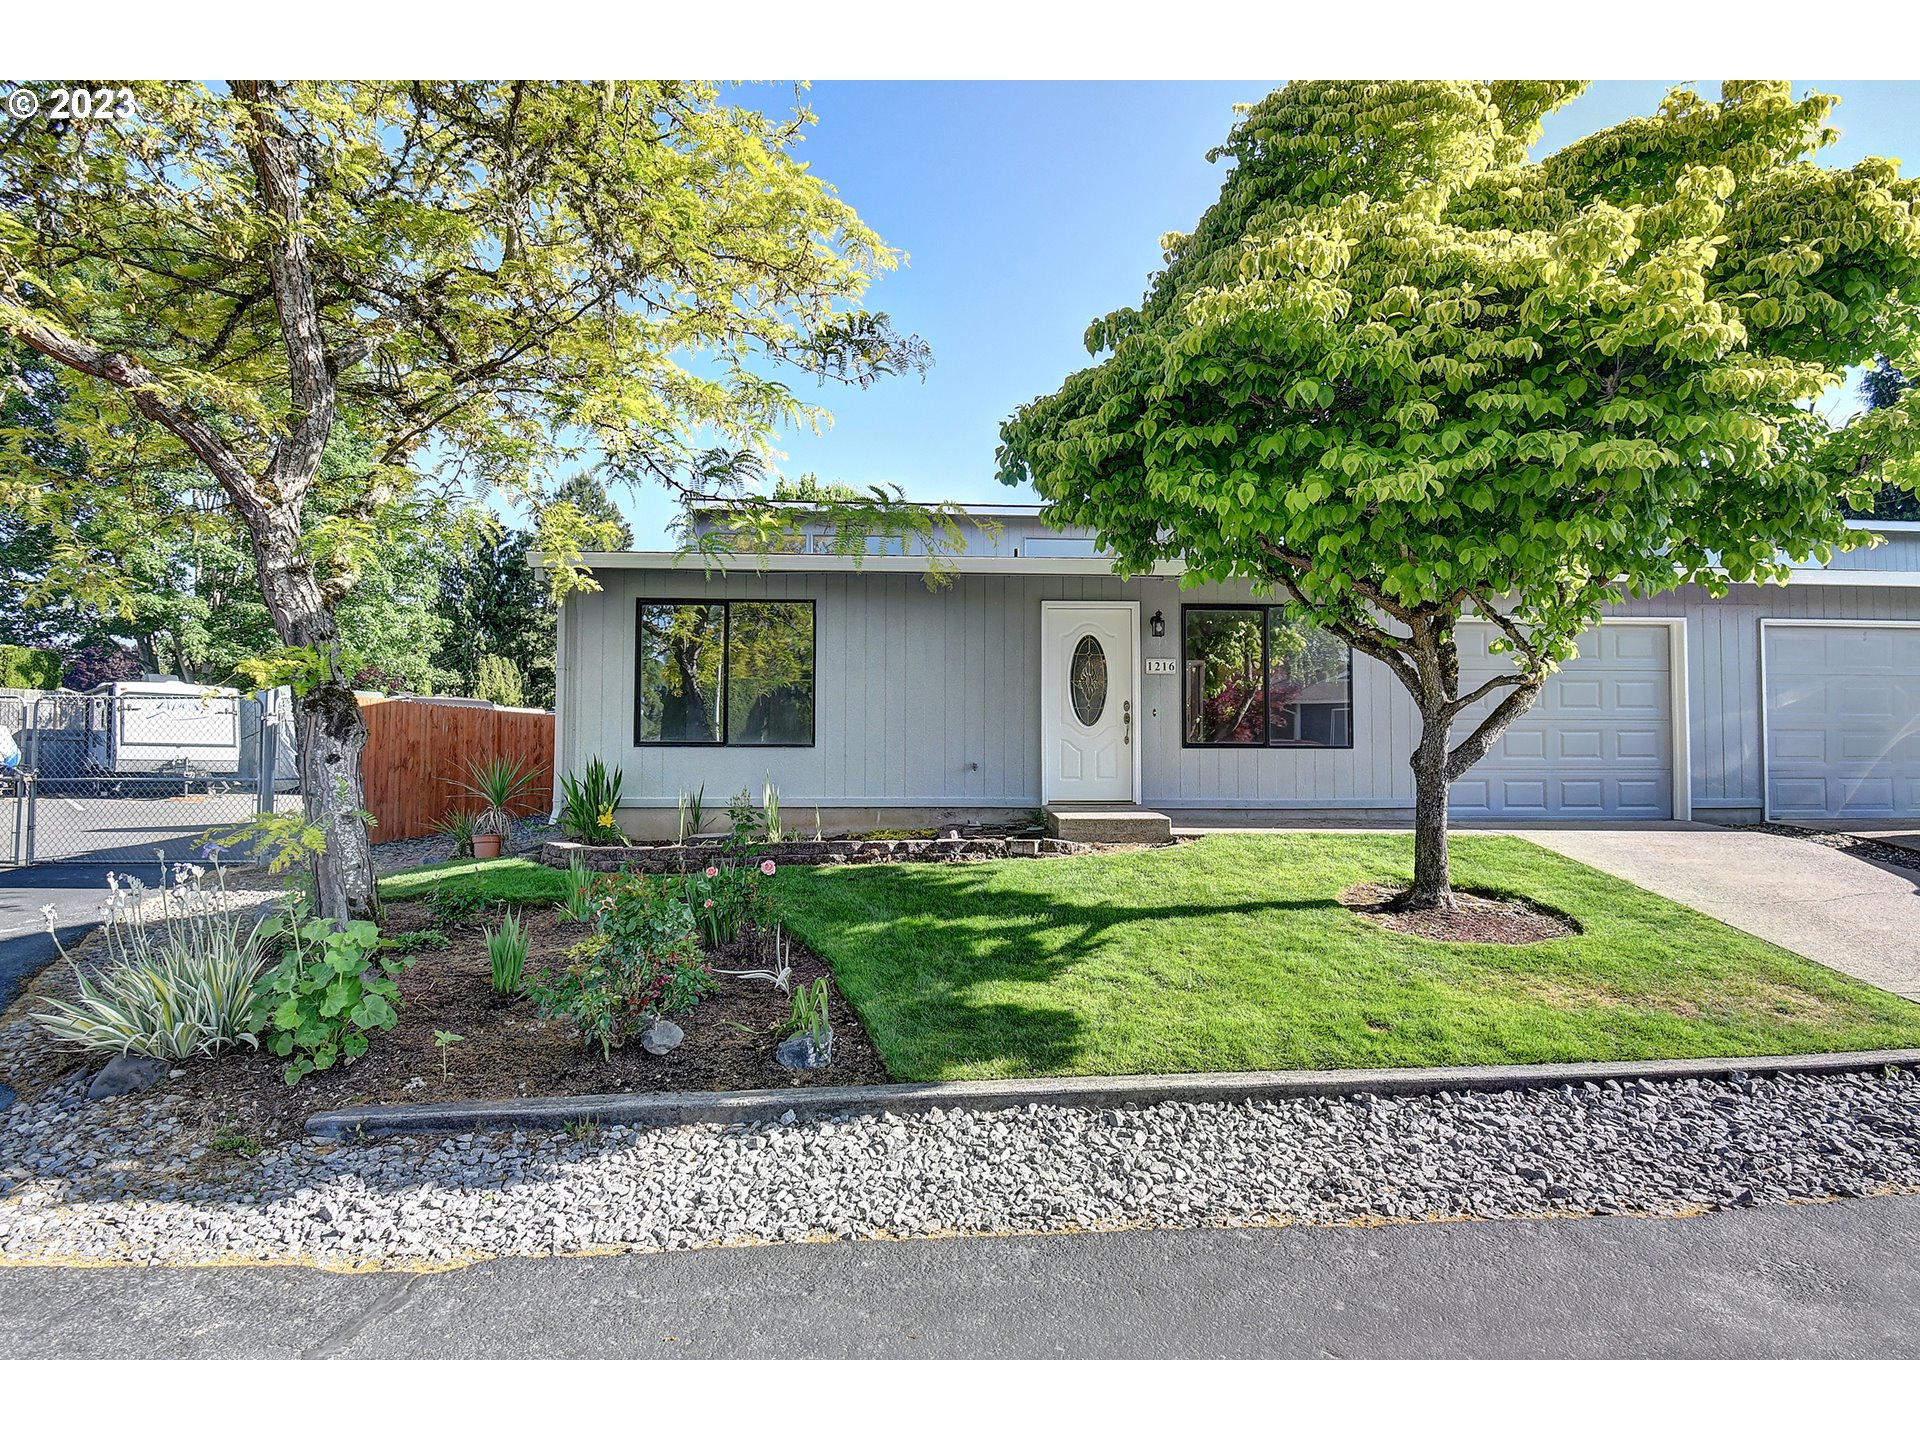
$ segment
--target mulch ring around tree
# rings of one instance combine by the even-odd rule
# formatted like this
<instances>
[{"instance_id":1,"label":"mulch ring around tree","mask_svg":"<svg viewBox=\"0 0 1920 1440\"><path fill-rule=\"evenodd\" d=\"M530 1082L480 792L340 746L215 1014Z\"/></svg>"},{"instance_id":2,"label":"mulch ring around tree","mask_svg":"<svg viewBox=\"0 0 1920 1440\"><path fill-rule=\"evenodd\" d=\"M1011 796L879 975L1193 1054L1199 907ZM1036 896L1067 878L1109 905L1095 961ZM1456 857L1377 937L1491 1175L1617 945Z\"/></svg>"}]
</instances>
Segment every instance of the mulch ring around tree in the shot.
<instances>
[{"instance_id":1,"label":"mulch ring around tree","mask_svg":"<svg viewBox=\"0 0 1920 1440\"><path fill-rule=\"evenodd\" d=\"M1455 909L1403 911L1394 908L1406 888L1365 882L1349 887L1338 896L1341 904L1387 929L1424 939L1456 943L1522 945L1580 934L1580 927L1568 917L1534 907L1525 901L1484 896L1457 889L1453 891Z\"/></svg>"},{"instance_id":2,"label":"mulch ring around tree","mask_svg":"<svg viewBox=\"0 0 1920 1440\"><path fill-rule=\"evenodd\" d=\"M177 1062L183 1074L160 1082L210 1125L226 1125L267 1142L300 1134L310 1114L346 1106L629 1092L695 1091L886 1083L892 1078L824 961L794 942L789 950L793 986L828 976L834 1062L822 1070L788 1071L773 1058L791 1009L790 996L768 981L715 974L716 987L691 1010L669 1017L686 1032L682 1044L662 1057L650 1056L635 1039L604 1058L598 1044L586 1050L569 1023L540 1018L531 999L495 995L480 925L439 926L423 904L389 904L382 928L387 935L438 928L449 937L447 947L419 951L400 978L401 999L397 1028L373 1034L365 1057L287 1086L280 1057L242 1047L209 1059ZM526 972L566 966L566 950L592 930L549 909L528 907L521 915L531 934ZM768 968L771 940L758 935L708 955L717 971ZM60 1052L49 1043L23 1080L37 1087L81 1066L96 1070L101 1061ZM41 978L40 993L71 988L59 982L57 965ZM445 1051L445 1077L435 1031L460 1035Z\"/></svg>"}]
</instances>

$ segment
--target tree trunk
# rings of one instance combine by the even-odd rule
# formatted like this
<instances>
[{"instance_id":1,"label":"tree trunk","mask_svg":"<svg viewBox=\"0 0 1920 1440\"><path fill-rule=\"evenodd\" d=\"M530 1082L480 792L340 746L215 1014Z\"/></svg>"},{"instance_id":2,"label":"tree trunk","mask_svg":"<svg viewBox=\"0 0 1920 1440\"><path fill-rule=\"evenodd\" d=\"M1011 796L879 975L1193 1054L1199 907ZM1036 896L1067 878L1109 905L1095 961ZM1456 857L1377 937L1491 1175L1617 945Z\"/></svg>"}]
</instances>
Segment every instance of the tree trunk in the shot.
<instances>
[{"instance_id":1,"label":"tree trunk","mask_svg":"<svg viewBox=\"0 0 1920 1440\"><path fill-rule=\"evenodd\" d=\"M285 507L259 514L251 528L263 594L276 631L285 645L313 652L313 667L296 688L294 707L298 738L298 761L306 818L325 837L324 849L314 863L317 913L336 919L375 918L379 909L365 811L361 759L369 734L348 676L342 674L335 618L306 560L299 554L300 522L298 513Z\"/></svg>"},{"instance_id":2,"label":"tree trunk","mask_svg":"<svg viewBox=\"0 0 1920 1440\"><path fill-rule=\"evenodd\" d=\"M364 819L364 788L360 761L368 739L368 730L349 681L337 677L295 699L298 740L298 764L307 819L326 836L325 848L314 863L317 913L338 919L377 918L377 895L368 829Z\"/></svg>"},{"instance_id":3,"label":"tree trunk","mask_svg":"<svg viewBox=\"0 0 1920 1440\"><path fill-rule=\"evenodd\" d=\"M1450 881L1448 814L1448 745L1451 721L1444 716L1423 716L1422 740L1410 760L1416 783L1415 827L1415 871L1413 885L1399 901L1400 909L1453 909Z\"/></svg>"}]
</instances>

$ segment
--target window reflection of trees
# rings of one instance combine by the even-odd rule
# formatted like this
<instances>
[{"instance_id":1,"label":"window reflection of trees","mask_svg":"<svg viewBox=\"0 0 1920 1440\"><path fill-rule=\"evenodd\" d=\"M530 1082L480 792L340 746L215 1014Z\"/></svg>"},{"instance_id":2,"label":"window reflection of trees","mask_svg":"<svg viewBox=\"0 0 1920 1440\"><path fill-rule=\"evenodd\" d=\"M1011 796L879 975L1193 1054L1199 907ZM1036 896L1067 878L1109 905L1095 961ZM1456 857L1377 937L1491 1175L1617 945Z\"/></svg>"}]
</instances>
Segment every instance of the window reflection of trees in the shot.
<instances>
[{"instance_id":1,"label":"window reflection of trees","mask_svg":"<svg viewBox=\"0 0 1920 1440\"><path fill-rule=\"evenodd\" d=\"M637 740L644 744L807 745L814 744L814 619L812 603L804 601L699 603L642 602L639 608L640 647Z\"/></svg>"},{"instance_id":2,"label":"window reflection of trees","mask_svg":"<svg viewBox=\"0 0 1920 1440\"><path fill-rule=\"evenodd\" d=\"M1345 644L1323 630L1293 618L1284 607L1187 607L1182 618L1185 628L1184 716L1186 743L1193 745L1344 747L1351 744L1351 651Z\"/></svg>"}]
</instances>

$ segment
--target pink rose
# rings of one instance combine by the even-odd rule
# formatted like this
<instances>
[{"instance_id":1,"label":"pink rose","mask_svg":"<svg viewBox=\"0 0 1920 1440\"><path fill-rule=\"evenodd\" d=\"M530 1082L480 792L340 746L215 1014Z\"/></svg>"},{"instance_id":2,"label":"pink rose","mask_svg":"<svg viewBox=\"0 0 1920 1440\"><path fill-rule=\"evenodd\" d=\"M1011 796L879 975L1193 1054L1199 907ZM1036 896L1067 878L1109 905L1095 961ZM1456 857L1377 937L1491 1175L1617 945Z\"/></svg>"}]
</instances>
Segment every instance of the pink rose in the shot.
<instances>
[{"instance_id":1,"label":"pink rose","mask_svg":"<svg viewBox=\"0 0 1920 1440\"><path fill-rule=\"evenodd\" d=\"M713 899L709 898L704 901L704 908L710 909L714 907L714 903Z\"/></svg>"},{"instance_id":2,"label":"pink rose","mask_svg":"<svg viewBox=\"0 0 1920 1440\"><path fill-rule=\"evenodd\" d=\"M717 867L713 866L709 866L705 871L705 876L710 879L716 878L719 872Z\"/></svg>"},{"instance_id":3,"label":"pink rose","mask_svg":"<svg viewBox=\"0 0 1920 1440\"><path fill-rule=\"evenodd\" d=\"M760 866L761 874L768 876L772 876L776 870L775 862L770 858L762 861Z\"/></svg>"}]
</instances>

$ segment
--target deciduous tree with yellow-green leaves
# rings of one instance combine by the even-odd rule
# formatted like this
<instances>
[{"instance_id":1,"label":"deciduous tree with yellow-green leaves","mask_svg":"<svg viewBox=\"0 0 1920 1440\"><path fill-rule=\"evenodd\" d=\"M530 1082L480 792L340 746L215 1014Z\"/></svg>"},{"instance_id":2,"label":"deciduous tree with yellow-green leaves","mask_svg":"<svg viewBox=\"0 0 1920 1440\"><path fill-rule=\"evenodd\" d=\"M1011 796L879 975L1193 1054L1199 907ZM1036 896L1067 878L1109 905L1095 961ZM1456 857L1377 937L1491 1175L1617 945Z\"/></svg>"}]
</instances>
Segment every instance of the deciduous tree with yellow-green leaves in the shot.
<instances>
[{"instance_id":1,"label":"deciduous tree with yellow-green leaves","mask_svg":"<svg viewBox=\"0 0 1920 1440\"><path fill-rule=\"evenodd\" d=\"M1423 725L1415 751L1416 867L1408 907L1448 907L1447 790L1527 708L1610 599L1782 578L1785 558L1823 557L1864 537L1845 528L1842 503L1863 504L1885 480L1911 488L1920 470L1920 393L1832 428L1813 405L1853 367L1883 356L1910 373L1920 338L1920 184L1883 158L1836 170L1817 164L1835 99L1772 82L1725 84L1718 101L1675 90L1659 109L1532 160L1543 117L1581 92L1577 82L1295 83L1246 110L1215 157L1234 162L1219 198L1190 235L1172 235L1143 303L1096 320L1086 338L1097 363L1021 409L1002 429L1001 478L1035 485L1055 522L1092 526L1127 570L1181 560L1189 581L1248 579L1381 663L1413 694ZM1463 689L1455 628L1476 617L1497 626L1512 666Z\"/></svg>"},{"instance_id":2,"label":"deciduous tree with yellow-green leaves","mask_svg":"<svg viewBox=\"0 0 1920 1440\"><path fill-rule=\"evenodd\" d=\"M783 369L855 383L925 363L922 347L858 304L869 279L897 258L792 151L811 115L774 119L701 83L231 82L224 85L132 84L130 105L62 127L27 119L0 128L0 329L66 369L72 395L61 423L89 457L85 475L55 473L0 435L0 500L61 537L76 514L116 506L132 527L157 506L145 476L191 463L210 476L245 529L281 649L263 668L295 681L308 818L326 842L316 867L320 907L332 917L362 916L376 905L359 767L365 736L334 611L381 527L414 524L435 481L532 502L560 585L591 583L571 562L611 542L611 524L552 494L549 477L589 456L610 481L663 484L692 497L724 492L779 426L813 422L822 413L776 378ZM329 481L325 506L315 504L322 452L344 414L372 444L367 462ZM111 598L112 567L72 542L54 547L67 584Z\"/></svg>"}]
</instances>

